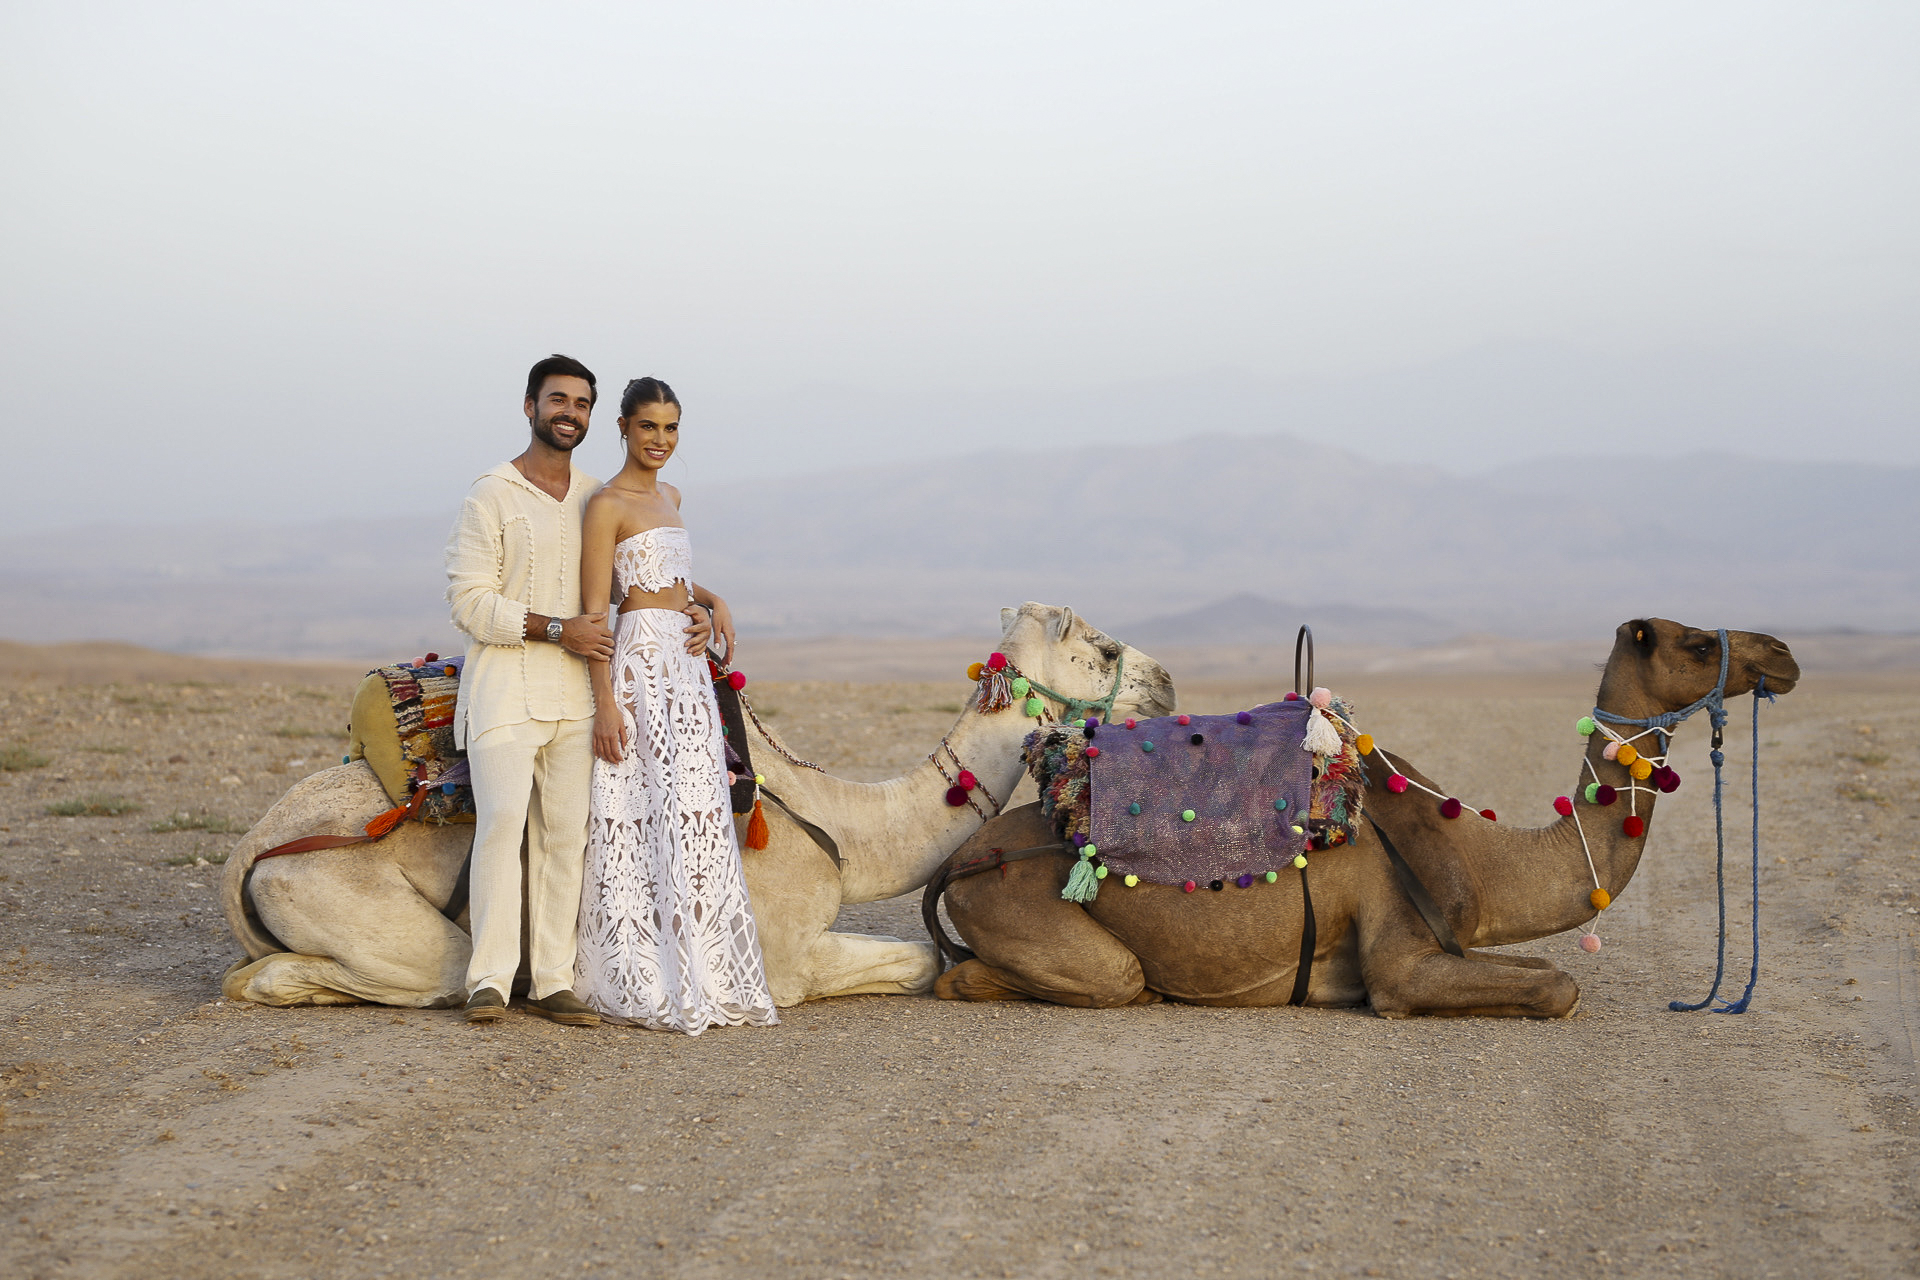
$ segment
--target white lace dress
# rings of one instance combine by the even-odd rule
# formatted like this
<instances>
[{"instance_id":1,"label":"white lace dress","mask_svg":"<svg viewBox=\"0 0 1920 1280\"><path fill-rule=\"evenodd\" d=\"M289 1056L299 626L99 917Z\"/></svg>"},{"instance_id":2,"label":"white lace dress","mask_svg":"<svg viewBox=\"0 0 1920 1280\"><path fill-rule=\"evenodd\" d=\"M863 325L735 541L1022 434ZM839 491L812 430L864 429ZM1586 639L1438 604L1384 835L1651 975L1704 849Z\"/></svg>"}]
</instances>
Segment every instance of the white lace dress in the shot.
<instances>
[{"instance_id":1,"label":"white lace dress","mask_svg":"<svg viewBox=\"0 0 1920 1280\"><path fill-rule=\"evenodd\" d=\"M706 660L685 650L686 614L668 609L641 609L617 615L611 682L628 735L626 754L618 764L594 760L576 971L576 994L609 1019L696 1035L710 1025L771 1025L777 1022L745 884L729 799L720 717ZM619 542L614 552L616 600L634 587L655 592L692 577L690 541L684 527L657 527Z\"/></svg>"}]
</instances>

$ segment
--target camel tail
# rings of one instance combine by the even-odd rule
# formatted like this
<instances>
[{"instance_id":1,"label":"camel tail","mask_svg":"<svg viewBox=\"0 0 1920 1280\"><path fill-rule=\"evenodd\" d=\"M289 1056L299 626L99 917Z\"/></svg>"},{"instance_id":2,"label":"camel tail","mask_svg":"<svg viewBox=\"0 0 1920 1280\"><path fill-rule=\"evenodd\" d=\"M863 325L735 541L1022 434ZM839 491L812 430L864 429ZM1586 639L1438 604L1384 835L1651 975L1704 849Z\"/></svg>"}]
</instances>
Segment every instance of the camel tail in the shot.
<instances>
[{"instance_id":1,"label":"camel tail","mask_svg":"<svg viewBox=\"0 0 1920 1280\"><path fill-rule=\"evenodd\" d=\"M225 864L221 892L221 906L230 930L246 952L250 961L286 951L286 947L263 925L254 909L248 890L249 880L258 855L266 845L254 834L260 829L257 823L235 846Z\"/></svg>"}]
</instances>

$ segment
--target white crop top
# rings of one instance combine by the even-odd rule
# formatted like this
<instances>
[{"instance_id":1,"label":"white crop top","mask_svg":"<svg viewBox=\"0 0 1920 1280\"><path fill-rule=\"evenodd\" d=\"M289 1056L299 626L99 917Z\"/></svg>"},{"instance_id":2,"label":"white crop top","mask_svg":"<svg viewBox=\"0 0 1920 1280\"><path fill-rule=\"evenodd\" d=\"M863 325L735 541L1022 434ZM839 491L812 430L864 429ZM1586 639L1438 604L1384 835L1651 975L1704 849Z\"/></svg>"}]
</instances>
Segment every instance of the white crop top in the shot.
<instances>
[{"instance_id":1,"label":"white crop top","mask_svg":"<svg viewBox=\"0 0 1920 1280\"><path fill-rule=\"evenodd\" d=\"M636 589L651 592L664 590L680 580L692 584L692 567L690 539L686 528L678 526L657 526L617 542L613 562L615 580L623 598L627 592Z\"/></svg>"}]
</instances>

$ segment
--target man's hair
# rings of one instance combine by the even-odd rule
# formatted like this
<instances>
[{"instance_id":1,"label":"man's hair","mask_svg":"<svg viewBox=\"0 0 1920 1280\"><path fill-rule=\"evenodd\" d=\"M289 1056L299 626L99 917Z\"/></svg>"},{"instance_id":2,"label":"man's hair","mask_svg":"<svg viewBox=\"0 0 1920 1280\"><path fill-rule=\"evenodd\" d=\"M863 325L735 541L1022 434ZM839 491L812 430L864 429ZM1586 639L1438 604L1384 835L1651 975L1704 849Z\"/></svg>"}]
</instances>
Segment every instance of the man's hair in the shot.
<instances>
[{"instance_id":1,"label":"man's hair","mask_svg":"<svg viewBox=\"0 0 1920 1280\"><path fill-rule=\"evenodd\" d=\"M665 382L653 377L644 377L631 380L626 386L621 401L621 417L629 417L640 404L672 404L676 408L682 407L671 387Z\"/></svg>"},{"instance_id":2,"label":"man's hair","mask_svg":"<svg viewBox=\"0 0 1920 1280\"><path fill-rule=\"evenodd\" d=\"M566 376L580 378L588 383L590 390L590 403L597 401L597 383L594 374L581 362L567 355L554 354L534 364L529 372L525 394L527 399L537 400L545 380L551 376Z\"/></svg>"}]
</instances>

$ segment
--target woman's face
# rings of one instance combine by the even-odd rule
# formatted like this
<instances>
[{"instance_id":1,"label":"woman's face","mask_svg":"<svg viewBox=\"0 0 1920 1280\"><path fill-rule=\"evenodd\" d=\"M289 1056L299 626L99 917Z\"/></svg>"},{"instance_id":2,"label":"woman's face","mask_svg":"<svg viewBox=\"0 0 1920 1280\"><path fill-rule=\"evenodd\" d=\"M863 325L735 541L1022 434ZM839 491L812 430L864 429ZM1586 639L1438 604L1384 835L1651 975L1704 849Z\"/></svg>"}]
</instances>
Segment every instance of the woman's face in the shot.
<instances>
[{"instance_id":1,"label":"woman's face","mask_svg":"<svg viewBox=\"0 0 1920 1280\"><path fill-rule=\"evenodd\" d=\"M637 404L631 414L617 419L625 441L629 459L644 470L657 471L669 460L677 447L680 415L679 407L669 403Z\"/></svg>"}]
</instances>

